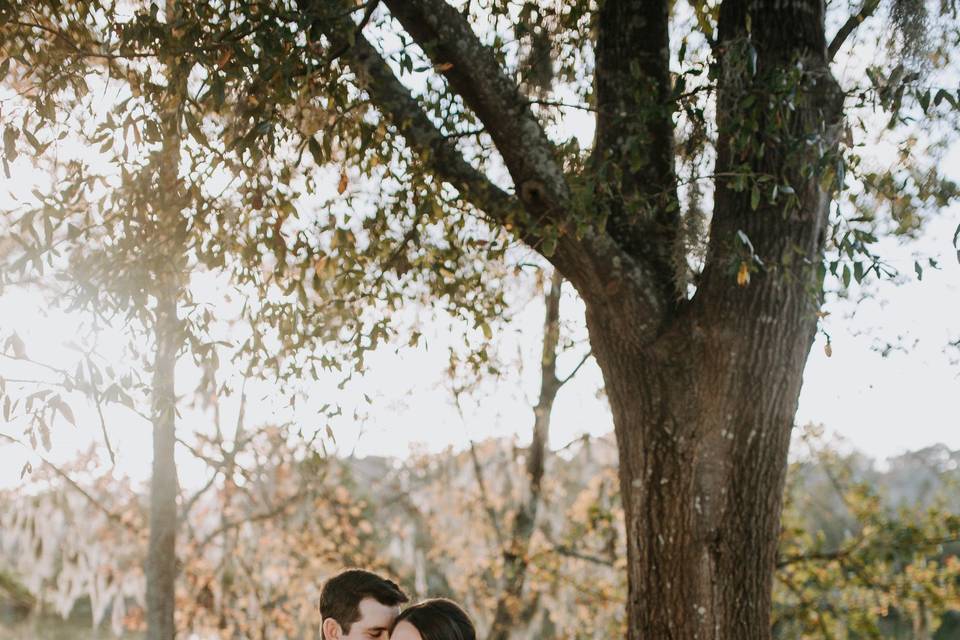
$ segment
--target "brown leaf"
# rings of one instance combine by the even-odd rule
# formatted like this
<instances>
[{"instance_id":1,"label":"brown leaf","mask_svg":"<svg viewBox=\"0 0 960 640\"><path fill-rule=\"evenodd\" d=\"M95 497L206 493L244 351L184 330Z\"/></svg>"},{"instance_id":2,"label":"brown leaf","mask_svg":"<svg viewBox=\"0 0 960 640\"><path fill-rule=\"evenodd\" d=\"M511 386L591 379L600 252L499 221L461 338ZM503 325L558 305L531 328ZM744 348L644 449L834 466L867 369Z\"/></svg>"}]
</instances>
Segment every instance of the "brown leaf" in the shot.
<instances>
[{"instance_id":1,"label":"brown leaf","mask_svg":"<svg viewBox=\"0 0 960 640\"><path fill-rule=\"evenodd\" d=\"M338 193L342 195L346 190L349 182L346 172L342 170L340 177L337 189Z\"/></svg>"},{"instance_id":2,"label":"brown leaf","mask_svg":"<svg viewBox=\"0 0 960 640\"><path fill-rule=\"evenodd\" d=\"M225 49L220 56L218 60L217 65L218 69L223 69L226 65L233 57L233 49Z\"/></svg>"},{"instance_id":3,"label":"brown leaf","mask_svg":"<svg viewBox=\"0 0 960 640\"><path fill-rule=\"evenodd\" d=\"M15 333L13 333L8 340L8 344L12 350L15 358L22 359L26 359L27 357L25 349L25 345L21 338Z\"/></svg>"},{"instance_id":4,"label":"brown leaf","mask_svg":"<svg viewBox=\"0 0 960 640\"><path fill-rule=\"evenodd\" d=\"M743 287L747 286L750 281L750 272L748 264L745 262L741 262L738 272L737 277L737 282L738 286Z\"/></svg>"},{"instance_id":5,"label":"brown leaf","mask_svg":"<svg viewBox=\"0 0 960 640\"><path fill-rule=\"evenodd\" d=\"M435 71L440 72L444 72L452 69L454 65L451 63L447 62L445 63L441 63L434 66Z\"/></svg>"},{"instance_id":6,"label":"brown leaf","mask_svg":"<svg viewBox=\"0 0 960 640\"><path fill-rule=\"evenodd\" d=\"M58 397L51 403L55 409L61 413L67 421L71 423L71 425L76 426L75 417L70 406L68 404Z\"/></svg>"},{"instance_id":7,"label":"brown leaf","mask_svg":"<svg viewBox=\"0 0 960 640\"><path fill-rule=\"evenodd\" d=\"M824 346L824 351L827 357L831 357L832 355L832 347L830 342L827 342Z\"/></svg>"}]
</instances>

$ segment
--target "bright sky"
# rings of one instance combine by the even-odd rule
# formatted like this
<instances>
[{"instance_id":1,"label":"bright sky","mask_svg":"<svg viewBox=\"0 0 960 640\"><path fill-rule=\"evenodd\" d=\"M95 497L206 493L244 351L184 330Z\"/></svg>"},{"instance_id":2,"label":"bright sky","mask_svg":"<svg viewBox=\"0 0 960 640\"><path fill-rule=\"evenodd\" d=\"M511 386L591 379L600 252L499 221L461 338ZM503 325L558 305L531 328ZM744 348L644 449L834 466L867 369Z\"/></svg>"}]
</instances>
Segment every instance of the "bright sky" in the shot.
<instances>
[{"instance_id":1,"label":"bright sky","mask_svg":"<svg viewBox=\"0 0 960 640\"><path fill-rule=\"evenodd\" d=\"M830 300L825 309L831 313L822 326L832 337L832 358L824 354L824 336L817 337L806 371L797 423L817 422L848 441L850 446L878 459L941 442L960 450L960 362L960 350L947 349L947 344L960 338L960 270L951 241L960 219L960 207L940 212L921 240L904 247L888 243L882 255L908 277L902 286L888 282L869 284L871 297L861 302ZM382 349L370 358L368 376L339 392L332 378L309 388L308 397L293 414L271 386L259 382L248 387L248 425L291 419L308 431L325 427L316 409L327 402L341 402L346 416L333 422L338 452L402 456L414 448L438 451L448 446L465 447L471 439L514 435L522 442L528 441L532 424L531 408L539 382L535 365L541 336L542 308L536 301L529 304L507 332L505 352L522 352L524 366L464 404L462 416L455 408L444 380L448 362L447 346L460 335L444 321L429 322L424 329L425 340L418 349ZM74 338L78 317L46 307L40 295L12 287L0 296L0 343L15 330L35 360L52 363L75 361L77 355L63 344ZM551 446L560 447L583 434L599 435L611 431L611 419L605 401L597 395L602 383L599 370L591 360L558 395L551 428ZM151 456L149 423L126 409L109 406L105 414L109 435L118 454L116 473L147 480ZM103 443L96 411L77 394L66 395L77 416L77 428L61 419L55 424L50 459L62 463L93 442ZM11 193L23 197L46 180L21 159L14 164L14 179L6 183L0 176L0 207L8 207ZM24 462L35 457L22 447L0 444L0 487L17 485ZM180 434L210 429L210 415L184 408ZM0 356L0 374L10 378L32 378L43 372ZM204 467L180 450L181 479L187 485L201 482ZM922 283L913 278L913 253L940 258L941 270L926 270ZM180 393L189 394L198 377L194 366L184 358L178 371ZM103 334L98 347L108 357L122 359L122 335ZM592 127L583 113L575 112L566 124L588 143ZM568 291L564 301L564 316L582 324L580 302ZM237 396L222 400L223 424L232 425L237 415ZM948 162L954 180L960 181L960 150L955 150ZM565 355L560 362L561 373L578 363L582 350ZM219 289L216 282L199 280L195 286L211 295ZM19 436L23 425L0 425L0 432ZM879 352L886 343L905 346L884 356Z\"/></svg>"},{"instance_id":2,"label":"bright sky","mask_svg":"<svg viewBox=\"0 0 960 640\"><path fill-rule=\"evenodd\" d=\"M814 346L805 375L797 423L819 422L865 453L878 459L940 442L960 449L957 399L960 395L960 365L950 362L960 354L944 347L960 336L955 314L960 307L960 266L952 255L951 237L960 217L954 208L932 224L919 247L926 253L943 255L941 271L927 271L922 282L877 285L875 297L857 303L833 301L827 307L831 314L824 326L832 338L832 357L826 357L822 335ZM426 329L423 349L381 350L372 357L367 377L339 393L333 381L314 386L293 417L268 384L248 386L248 422L251 426L292 416L306 431L325 426L315 412L319 404L340 400L347 416L333 422L340 453L404 455L413 447L436 451L448 446L463 447L472 439L516 435L522 443L530 437L532 403L539 383L534 363L540 339L542 308L535 300L524 309L508 336L508 351L523 350L527 370L485 387L477 402L466 402L461 418L444 383L448 345L453 337L445 323L435 322ZM62 362L76 358L63 344L73 338L76 319L61 311L44 309L39 296L10 289L0 300L3 336L14 330L24 339L31 357L44 362ZM551 445L557 448L585 433L598 435L609 432L612 423L605 402L596 396L601 381L599 370L591 360L559 395L552 418ZM107 409L108 430L118 454L117 472L145 480L150 466L150 428L143 419L124 408ZM96 413L75 393L68 397L77 415L78 428L61 419L54 424L52 460L63 462L93 441L102 442ZM15 485L28 452L12 445L0 445L0 486ZM209 429L209 416L184 408L180 432ZM185 485L200 482L204 469L187 455L181 455L181 476ZM32 377L37 369L3 359L0 369L7 377ZM179 369L181 393L189 394L198 374L185 358ZM120 335L100 338L100 350L120 358ZM237 405L236 395L222 402L223 423L234 424ZM574 319L580 315L579 303L569 291L564 300L564 315ZM561 373L575 366L582 351L575 351L560 360ZM892 350L885 358L877 348L888 342L903 345L907 351ZM356 422L349 413L358 406L362 417ZM373 397L372 406L362 399L363 392ZM908 249L902 258L909 273ZM2 430L17 433L16 424Z\"/></svg>"}]
</instances>

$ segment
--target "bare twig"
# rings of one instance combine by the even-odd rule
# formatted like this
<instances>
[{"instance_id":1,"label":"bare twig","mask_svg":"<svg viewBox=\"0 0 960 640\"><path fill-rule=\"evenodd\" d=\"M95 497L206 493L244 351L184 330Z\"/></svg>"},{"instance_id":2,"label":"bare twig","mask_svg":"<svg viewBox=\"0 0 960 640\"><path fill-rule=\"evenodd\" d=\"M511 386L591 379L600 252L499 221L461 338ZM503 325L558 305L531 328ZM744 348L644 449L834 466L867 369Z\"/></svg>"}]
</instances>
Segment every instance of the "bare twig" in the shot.
<instances>
[{"instance_id":1,"label":"bare twig","mask_svg":"<svg viewBox=\"0 0 960 640\"><path fill-rule=\"evenodd\" d=\"M498 549L505 549L505 543L496 512L493 507L489 497L484 478L482 467L476 449L475 443L472 439L470 442L470 453L484 509L491 522L495 535L497 541Z\"/></svg>"},{"instance_id":2,"label":"bare twig","mask_svg":"<svg viewBox=\"0 0 960 640\"><path fill-rule=\"evenodd\" d=\"M4 439L13 444L19 445L29 450L40 459L42 463L53 471L81 495L92 505L113 521L118 523L133 533L139 534L141 530L128 520L111 510L102 502L77 483L71 476L58 466L20 440L7 434L0 433L0 439Z\"/></svg>"},{"instance_id":3,"label":"bare twig","mask_svg":"<svg viewBox=\"0 0 960 640\"><path fill-rule=\"evenodd\" d=\"M571 380L579 371L584 364L589 360L592 355L592 350L589 350L582 358L579 362L569 374L563 378L559 380L559 385L561 387Z\"/></svg>"},{"instance_id":4,"label":"bare twig","mask_svg":"<svg viewBox=\"0 0 960 640\"><path fill-rule=\"evenodd\" d=\"M94 388L92 394L97 411L102 435L110 460L112 466L116 466L116 460L115 453L110 440L102 408L100 392Z\"/></svg>"},{"instance_id":5,"label":"bare twig","mask_svg":"<svg viewBox=\"0 0 960 640\"><path fill-rule=\"evenodd\" d=\"M281 514L289 507L304 498L308 492L306 489L302 489L276 505L265 511L237 520L228 521L223 524L205 536L197 546L198 550L203 548L214 539L227 531L231 530L246 524L271 519Z\"/></svg>"}]
</instances>

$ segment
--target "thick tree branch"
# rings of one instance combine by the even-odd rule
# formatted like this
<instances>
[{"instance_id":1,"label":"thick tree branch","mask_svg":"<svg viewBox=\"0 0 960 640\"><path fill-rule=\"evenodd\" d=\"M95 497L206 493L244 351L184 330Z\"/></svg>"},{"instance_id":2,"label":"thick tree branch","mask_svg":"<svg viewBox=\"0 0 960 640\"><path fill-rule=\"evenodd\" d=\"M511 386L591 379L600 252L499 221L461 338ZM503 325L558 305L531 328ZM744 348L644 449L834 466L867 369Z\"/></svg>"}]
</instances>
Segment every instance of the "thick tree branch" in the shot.
<instances>
[{"instance_id":1,"label":"thick tree branch","mask_svg":"<svg viewBox=\"0 0 960 640\"><path fill-rule=\"evenodd\" d=\"M328 56L328 62L332 62L349 50L353 41L360 35L372 16L377 7L379 6L380 0L369 0L364 10L362 18L355 28L353 38L345 41L340 44L337 49Z\"/></svg>"},{"instance_id":2,"label":"thick tree branch","mask_svg":"<svg viewBox=\"0 0 960 640\"><path fill-rule=\"evenodd\" d=\"M658 324L664 301L651 284L655 279L650 269L625 253L603 229L581 229L579 239L563 223L569 211L570 193L552 146L513 80L501 69L492 51L479 41L462 15L442 0L413 0L386 4L482 122L503 157L516 186L519 200L493 184L487 176L467 162L453 141L445 137L372 44L360 33L353 46L340 57L356 73L359 84L436 176L454 186L469 201L500 224L517 229L522 240L545 255L582 294L616 297L621 312L636 318L652 331ZM327 37L335 49L354 28L353 22L344 24L317 17L313 26ZM556 225L555 250L549 252L543 247L544 221ZM306 12L313 6L311 0L300 0ZM630 288L638 295L623 295Z\"/></svg>"},{"instance_id":3,"label":"thick tree branch","mask_svg":"<svg viewBox=\"0 0 960 640\"><path fill-rule=\"evenodd\" d=\"M385 62L379 57L366 40L361 39L350 57L357 64L372 63L366 69L371 78L370 90L379 106L385 110L409 144L427 157L432 170L436 175L456 188L464 198L495 220L502 223L514 217L521 208L515 198L494 184L480 171L467 162L452 140L445 137L429 119L417 102L393 76Z\"/></svg>"},{"instance_id":4,"label":"thick tree branch","mask_svg":"<svg viewBox=\"0 0 960 640\"><path fill-rule=\"evenodd\" d=\"M535 223L542 218L554 218L566 210L569 204L570 194L561 168L554 155L554 149L515 81L506 74L490 48L481 43L464 16L444 0L386 0L385 4L465 102L477 115L488 131L512 176L519 196Z\"/></svg>"},{"instance_id":5,"label":"thick tree branch","mask_svg":"<svg viewBox=\"0 0 960 640\"><path fill-rule=\"evenodd\" d=\"M467 162L453 140L447 138L429 118L419 103L396 77L386 61L361 33L352 47L340 55L357 76L359 84L370 94L372 100L394 125L410 146L423 157L436 175L456 188L465 199L492 218L501 223L513 218L521 208L515 198L494 184L480 171ZM331 27L324 25L331 40L336 37Z\"/></svg>"},{"instance_id":6,"label":"thick tree branch","mask_svg":"<svg viewBox=\"0 0 960 640\"><path fill-rule=\"evenodd\" d=\"M601 197L608 214L608 227L615 240L630 255L650 265L666 300L675 299L674 248L679 220L674 167L673 105L669 58L669 3L665 0L605 0L599 7L595 75L597 123L592 163L600 181L611 186Z\"/></svg>"}]
</instances>

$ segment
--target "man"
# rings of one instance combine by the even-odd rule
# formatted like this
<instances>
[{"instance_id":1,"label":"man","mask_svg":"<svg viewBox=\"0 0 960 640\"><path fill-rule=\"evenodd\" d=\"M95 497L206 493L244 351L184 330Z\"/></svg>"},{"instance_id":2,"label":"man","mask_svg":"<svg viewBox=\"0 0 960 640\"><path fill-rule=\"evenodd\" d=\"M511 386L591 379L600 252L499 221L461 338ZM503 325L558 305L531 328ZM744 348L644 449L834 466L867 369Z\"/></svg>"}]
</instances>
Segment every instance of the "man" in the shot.
<instances>
[{"instance_id":1,"label":"man","mask_svg":"<svg viewBox=\"0 0 960 640\"><path fill-rule=\"evenodd\" d=\"M351 569L342 572L328 580L323 587L320 598L321 634L323 640L387 640L391 629L399 613L399 605L408 601L408 597L396 583L365 570Z\"/></svg>"}]
</instances>

